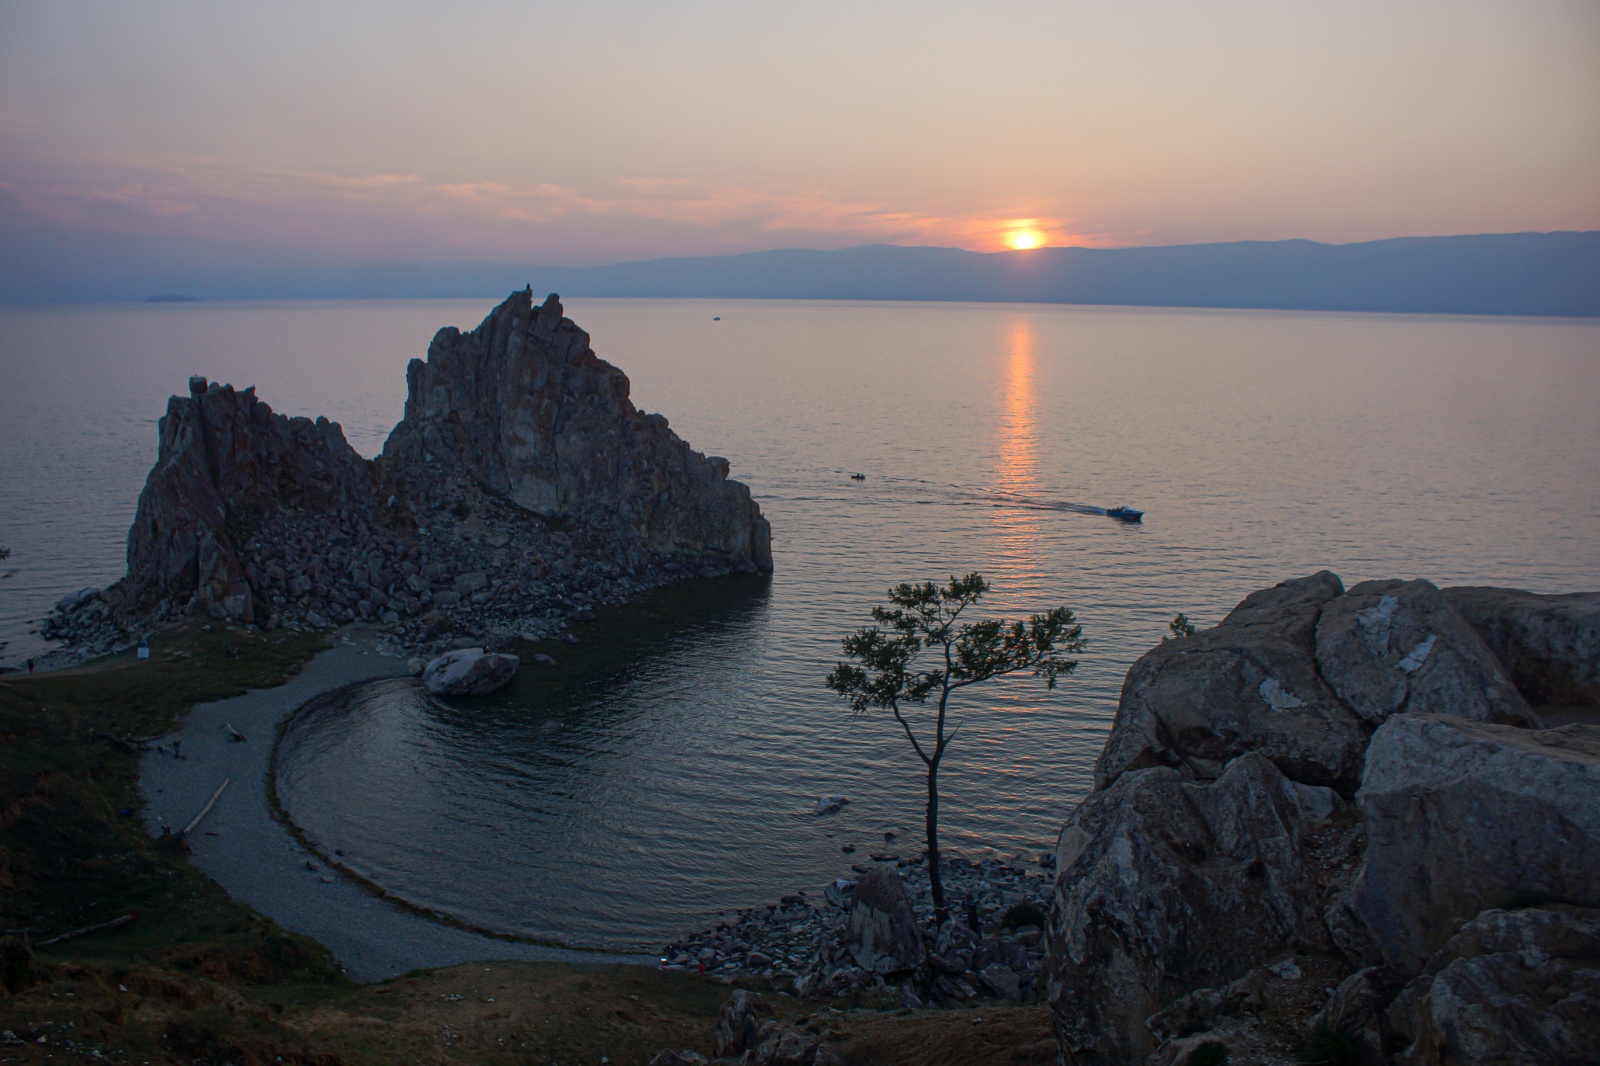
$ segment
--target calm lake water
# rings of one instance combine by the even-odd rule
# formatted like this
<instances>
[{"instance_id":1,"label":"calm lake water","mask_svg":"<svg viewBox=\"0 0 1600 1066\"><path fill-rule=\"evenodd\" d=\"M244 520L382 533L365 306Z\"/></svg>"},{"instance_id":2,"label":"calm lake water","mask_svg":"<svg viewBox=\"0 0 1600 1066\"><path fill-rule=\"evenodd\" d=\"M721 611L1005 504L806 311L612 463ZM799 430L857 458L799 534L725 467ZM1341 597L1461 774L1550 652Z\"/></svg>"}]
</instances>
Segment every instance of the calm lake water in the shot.
<instances>
[{"instance_id":1,"label":"calm lake water","mask_svg":"<svg viewBox=\"0 0 1600 1066\"><path fill-rule=\"evenodd\" d=\"M1126 670L1180 610L1209 625L1250 590L1326 567L1354 581L1393 576L1560 591L1600 588L1600 322L991 305L569 300L567 312L593 334L595 350L630 374L636 404L663 413L698 450L728 456L773 523L776 571L771 579L700 583L600 619L547 670L526 670L514 689L480 702L439 703L406 681L376 684L303 719L284 743L280 790L297 819L326 848L398 895L490 928L592 946L650 948L727 910L821 883L847 866L841 843L875 851L889 830L909 852L920 820L918 763L890 720L852 717L822 685L839 643L893 582L978 570L994 581L993 610L1014 613L1070 605L1092 643L1078 672L1051 694L1030 678L964 694L944 781L946 842L965 855L1037 853L1085 791ZM402 410L405 366L441 325L475 326L492 302L422 301L0 310L0 536L21 573L0 585L0 638L11 661L37 647L27 628L64 591L116 578L137 493L154 455L155 420L191 372L258 388L277 411L329 415L364 454L374 454ZM1082 509L1125 502L1148 510L1144 525L1128 526ZM851 797L843 813L819 819L808 812L825 792Z\"/></svg>"}]
</instances>

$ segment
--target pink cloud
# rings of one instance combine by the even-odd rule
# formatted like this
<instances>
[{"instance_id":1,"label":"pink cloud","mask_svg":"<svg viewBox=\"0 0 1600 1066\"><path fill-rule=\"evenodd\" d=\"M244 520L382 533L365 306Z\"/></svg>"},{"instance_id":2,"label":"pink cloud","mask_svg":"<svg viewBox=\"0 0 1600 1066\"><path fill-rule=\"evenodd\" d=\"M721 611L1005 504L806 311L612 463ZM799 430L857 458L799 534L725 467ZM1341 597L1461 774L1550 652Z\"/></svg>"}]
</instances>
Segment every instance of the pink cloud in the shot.
<instances>
[{"instance_id":1,"label":"pink cloud","mask_svg":"<svg viewBox=\"0 0 1600 1066\"><path fill-rule=\"evenodd\" d=\"M563 184L441 181L409 173L344 174L320 170L247 168L207 159L140 159L120 167L80 168L66 175L0 182L11 203L12 225L193 239L248 247L301 248L324 255L388 259L472 258L577 263L646 256L755 250L790 243L826 248L878 242L999 249L1006 231L1018 224L1017 205L950 214L913 210L879 201L835 197L827 189L755 188L690 179L626 178L586 190ZM1033 217L1026 221L1051 236L1051 243L1106 243L1105 236L1076 234L1067 220Z\"/></svg>"}]
</instances>

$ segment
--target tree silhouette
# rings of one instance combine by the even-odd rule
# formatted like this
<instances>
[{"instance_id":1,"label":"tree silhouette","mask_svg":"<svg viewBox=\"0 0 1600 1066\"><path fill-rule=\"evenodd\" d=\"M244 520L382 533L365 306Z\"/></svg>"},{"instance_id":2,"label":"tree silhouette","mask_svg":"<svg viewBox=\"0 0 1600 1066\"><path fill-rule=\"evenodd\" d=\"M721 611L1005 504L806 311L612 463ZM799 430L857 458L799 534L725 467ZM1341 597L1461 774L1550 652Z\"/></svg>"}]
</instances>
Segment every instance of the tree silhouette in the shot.
<instances>
[{"instance_id":1,"label":"tree silhouette","mask_svg":"<svg viewBox=\"0 0 1600 1066\"><path fill-rule=\"evenodd\" d=\"M849 662L839 662L825 681L859 714L875 708L890 710L926 768L926 821L927 859L937 924L949 920L942 882L938 841L938 775L940 764L959 727L946 731L950 697L959 690L1000 676L1027 670L1044 679L1049 690L1078 665L1066 655L1082 651L1088 645L1071 611L1064 606L1014 622L1001 619L966 622L960 616L990 589L989 583L976 572L951 580L947 586L903 583L888 591L889 607L873 607L872 616L877 625L865 627L842 639L842 649ZM935 706L930 743L924 745L905 713L909 705L925 706L932 700ZM924 668L924 653L933 661Z\"/></svg>"}]
</instances>

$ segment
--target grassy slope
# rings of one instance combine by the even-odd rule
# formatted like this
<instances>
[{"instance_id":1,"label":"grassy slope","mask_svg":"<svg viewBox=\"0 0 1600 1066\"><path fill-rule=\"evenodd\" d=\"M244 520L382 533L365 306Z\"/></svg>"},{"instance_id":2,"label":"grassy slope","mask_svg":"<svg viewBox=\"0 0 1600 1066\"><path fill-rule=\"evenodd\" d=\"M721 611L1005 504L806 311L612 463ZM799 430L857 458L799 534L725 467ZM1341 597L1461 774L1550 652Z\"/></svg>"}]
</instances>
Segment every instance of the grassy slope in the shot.
<instances>
[{"instance_id":1,"label":"grassy slope","mask_svg":"<svg viewBox=\"0 0 1600 1066\"><path fill-rule=\"evenodd\" d=\"M318 639L190 628L161 634L149 662L124 654L69 672L0 678L0 930L26 930L34 942L131 913L139 917L128 926L38 950L30 976L0 994L0 1062L89 1061L343 1064L437 1063L644 1063L662 1046L710 1051L711 1024L727 990L706 978L627 967L555 964L472 964L363 987L344 980L327 950L236 903L186 861L178 845L151 841L139 816L138 753L116 740L168 733L191 705L281 683L324 644ZM833 1030L852 1063L1002 1064L1055 1061L1045 1011L1036 1008L905 1014L866 1010L814 1013L809 1024ZM816 1009L783 997L771 997L786 1021Z\"/></svg>"}]
</instances>

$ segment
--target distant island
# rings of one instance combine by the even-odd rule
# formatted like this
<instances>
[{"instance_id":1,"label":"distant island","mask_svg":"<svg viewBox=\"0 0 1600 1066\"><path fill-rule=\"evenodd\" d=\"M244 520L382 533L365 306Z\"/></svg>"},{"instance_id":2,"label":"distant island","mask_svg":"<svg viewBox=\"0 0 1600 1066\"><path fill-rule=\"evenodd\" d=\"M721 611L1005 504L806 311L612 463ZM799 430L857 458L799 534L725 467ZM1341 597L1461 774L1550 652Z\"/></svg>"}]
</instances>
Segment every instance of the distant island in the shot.
<instances>
[{"instance_id":1,"label":"distant island","mask_svg":"<svg viewBox=\"0 0 1600 1066\"><path fill-rule=\"evenodd\" d=\"M160 294L146 297L144 303L195 303L202 302L201 298L180 294Z\"/></svg>"}]
</instances>

